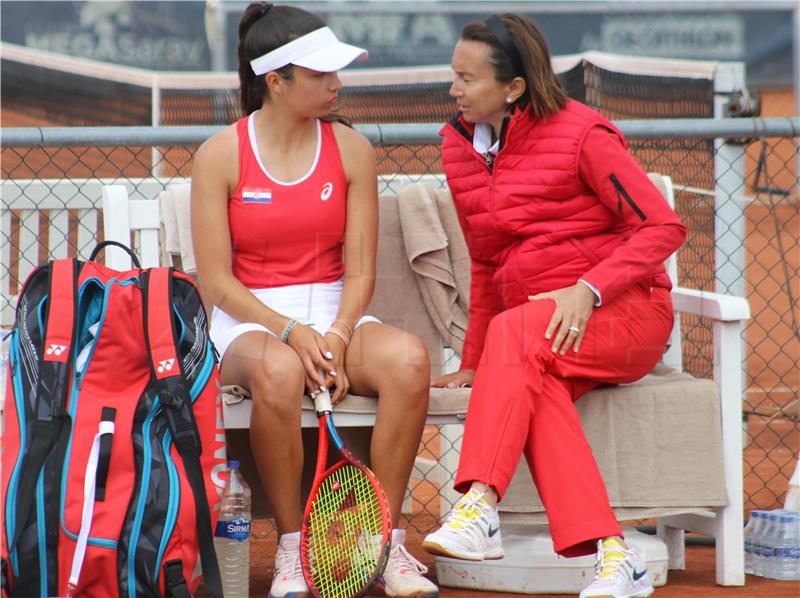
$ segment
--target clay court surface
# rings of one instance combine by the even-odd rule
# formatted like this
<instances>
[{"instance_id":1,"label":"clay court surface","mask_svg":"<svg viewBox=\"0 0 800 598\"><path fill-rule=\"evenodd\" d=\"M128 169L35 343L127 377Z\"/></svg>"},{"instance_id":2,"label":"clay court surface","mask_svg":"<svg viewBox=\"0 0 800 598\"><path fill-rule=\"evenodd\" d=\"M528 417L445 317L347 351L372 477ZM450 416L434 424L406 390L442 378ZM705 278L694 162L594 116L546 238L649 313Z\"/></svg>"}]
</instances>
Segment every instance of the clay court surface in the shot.
<instances>
[{"instance_id":1,"label":"clay court surface","mask_svg":"<svg viewBox=\"0 0 800 598\"><path fill-rule=\"evenodd\" d=\"M705 546L689 546L686 551L687 569L683 571L669 571L666 586L656 589L653 598L797 598L800 594L800 582L770 580L748 575L746 587L718 587L714 581L714 548ZM272 577L272 568L276 543L271 520L255 520L253 526L256 539L251 540L251 568L250 597L263 598L267 596ZM441 596L451 598L511 598L521 596L517 594L471 591L440 588ZM412 554L433 570L434 558L421 549L422 533L409 531L408 545ZM383 595L379 590L374 595Z\"/></svg>"}]
</instances>

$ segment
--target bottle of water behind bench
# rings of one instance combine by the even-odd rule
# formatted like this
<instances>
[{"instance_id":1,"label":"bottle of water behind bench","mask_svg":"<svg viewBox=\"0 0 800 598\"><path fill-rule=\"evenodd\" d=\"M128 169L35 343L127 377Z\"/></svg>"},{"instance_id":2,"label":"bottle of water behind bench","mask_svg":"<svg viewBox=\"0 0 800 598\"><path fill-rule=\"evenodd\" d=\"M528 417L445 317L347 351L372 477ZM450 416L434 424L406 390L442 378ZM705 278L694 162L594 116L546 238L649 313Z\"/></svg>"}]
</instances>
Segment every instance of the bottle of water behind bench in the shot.
<instances>
[{"instance_id":1,"label":"bottle of water behind bench","mask_svg":"<svg viewBox=\"0 0 800 598\"><path fill-rule=\"evenodd\" d=\"M757 556L761 560L756 562L755 567L757 575L767 578L774 578L776 565L775 552L775 548L779 531L779 514L774 510L767 512L767 522L761 534L761 541L755 548Z\"/></svg>"},{"instance_id":2,"label":"bottle of water behind bench","mask_svg":"<svg viewBox=\"0 0 800 598\"><path fill-rule=\"evenodd\" d=\"M745 572L752 575L755 571L755 554L754 556L755 543L759 537L766 521L764 515L766 514L760 510L755 510L751 512L749 520L744 530L745 554Z\"/></svg>"},{"instance_id":3,"label":"bottle of water behind bench","mask_svg":"<svg viewBox=\"0 0 800 598\"><path fill-rule=\"evenodd\" d=\"M800 514L796 511L783 511L780 516L780 525L774 553L775 563L772 578L782 580L800 580Z\"/></svg>"},{"instance_id":4,"label":"bottle of water behind bench","mask_svg":"<svg viewBox=\"0 0 800 598\"><path fill-rule=\"evenodd\" d=\"M232 460L227 462L229 471L222 498L221 511L215 532L214 543L222 578L223 594L226 598L249 598L249 542L251 519L251 492L239 469L239 462Z\"/></svg>"}]
</instances>

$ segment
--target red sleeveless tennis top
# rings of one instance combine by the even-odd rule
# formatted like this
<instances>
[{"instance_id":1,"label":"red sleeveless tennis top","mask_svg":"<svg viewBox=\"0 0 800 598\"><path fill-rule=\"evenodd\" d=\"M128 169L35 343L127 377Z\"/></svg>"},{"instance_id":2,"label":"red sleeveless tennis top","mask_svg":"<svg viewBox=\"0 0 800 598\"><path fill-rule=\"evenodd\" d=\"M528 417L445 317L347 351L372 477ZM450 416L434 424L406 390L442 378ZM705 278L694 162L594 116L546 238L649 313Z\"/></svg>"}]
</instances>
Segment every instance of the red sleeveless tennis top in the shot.
<instances>
[{"instance_id":1,"label":"red sleeveless tennis top","mask_svg":"<svg viewBox=\"0 0 800 598\"><path fill-rule=\"evenodd\" d=\"M344 275L343 248L347 184L338 147L331 123L317 120L317 149L311 168L300 178L294 181L280 181L271 176L261 161L254 132L254 113L237 121L239 148L239 181L234 194L229 198L228 211L232 248L232 269L235 276L248 288L263 288L308 283L332 282Z\"/></svg>"}]
</instances>

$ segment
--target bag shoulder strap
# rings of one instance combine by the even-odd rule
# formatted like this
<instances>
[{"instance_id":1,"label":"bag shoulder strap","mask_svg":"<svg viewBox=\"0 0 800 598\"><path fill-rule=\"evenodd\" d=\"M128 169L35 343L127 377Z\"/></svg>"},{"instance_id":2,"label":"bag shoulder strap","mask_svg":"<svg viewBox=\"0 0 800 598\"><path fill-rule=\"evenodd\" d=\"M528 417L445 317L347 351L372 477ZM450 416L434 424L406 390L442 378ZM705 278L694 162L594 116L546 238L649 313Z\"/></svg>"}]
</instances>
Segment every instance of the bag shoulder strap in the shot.
<instances>
[{"instance_id":1,"label":"bag shoulder strap","mask_svg":"<svg viewBox=\"0 0 800 598\"><path fill-rule=\"evenodd\" d=\"M58 439L66 417L66 405L70 382L69 378L72 349L75 334L77 280L78 268L74 259L53 260L50 265L45 335L38 365L39 375L32 399L33 417L29 424L24 456L17 495L14 533L8 552L14 552L35 500L35 488L45 460Z\"/></svg>"},{"instance_id":2,"label":"bag shoulder strap","mask_svg":"<svg viewBox=\"0 0 800 598\"><path fill-rule=\"evenodd\" d=\"M200 461L202 446L194 415L193 408L178 355L174 333L172 303L172 275L171 268L150 268L143 276L144 308L144 327L151 370L151 377L155 384L161 405L167 418L174 442L182 460L194 498L201 561L206 592L211 598L222 598L221 576L213 544L210 513Z\"/></svg>"}]
</instances>

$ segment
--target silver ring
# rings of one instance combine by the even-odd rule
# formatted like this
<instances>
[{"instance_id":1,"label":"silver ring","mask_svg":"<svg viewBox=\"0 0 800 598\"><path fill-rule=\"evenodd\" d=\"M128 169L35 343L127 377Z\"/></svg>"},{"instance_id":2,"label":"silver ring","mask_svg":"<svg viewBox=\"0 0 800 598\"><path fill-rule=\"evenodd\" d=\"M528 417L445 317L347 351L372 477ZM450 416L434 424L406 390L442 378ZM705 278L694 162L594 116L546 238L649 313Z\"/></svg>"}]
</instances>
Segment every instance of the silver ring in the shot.
<instances>
[{"instance_id":1,"label":"silver ring","mask_svg":"<svg viewBox=\"0 0 800 598\"><path fill-rule=\"evenodd\" d=\"M574 331L576 334L580 333L580 328L576 326L570 326L569 329L570 331Z\"/></svg>"}]
</instances>

